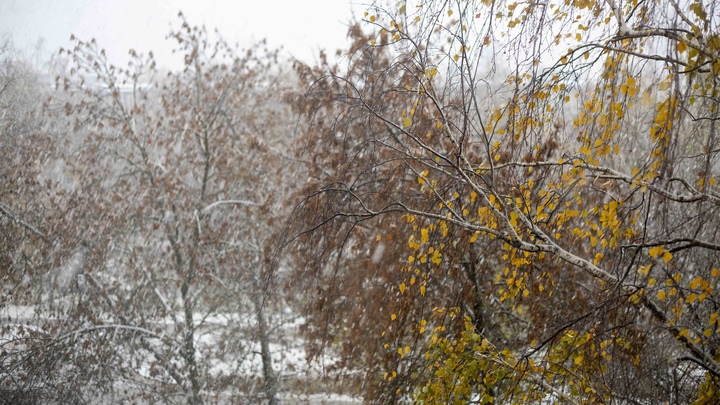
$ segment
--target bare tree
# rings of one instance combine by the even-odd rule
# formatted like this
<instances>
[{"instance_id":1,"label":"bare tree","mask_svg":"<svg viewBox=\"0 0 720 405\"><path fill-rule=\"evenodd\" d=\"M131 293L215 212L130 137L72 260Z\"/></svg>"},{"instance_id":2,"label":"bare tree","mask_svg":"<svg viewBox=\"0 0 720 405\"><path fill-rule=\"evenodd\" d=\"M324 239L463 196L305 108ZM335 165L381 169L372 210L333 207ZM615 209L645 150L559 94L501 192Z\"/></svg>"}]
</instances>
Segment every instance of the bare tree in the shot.
<instances>
[{"instance_id":1,"label":"bare tree","mask_svg":"<svg viewBox=\"0 0 720 405\"><path fill-rule=\"evenodd\" d=\"M73 49L61 52L69 60L68 77L57 77L59 92L43 112L52 122L53 153L46 167L33 178L46 179L50 185L44 200L52 209L42 221L47 233L18 217L13 221L42 241L52 241L40 252L47 262L46 287L35 298L40 303L28 323L37 326L32 330L14 330L3 365L9 372L0 376L0 383L14 384L16 379L33 377L26 387L51 387L82 401L137 401L198 404L228 401L231 396L277 404L278 376L272 362L270 340L274 330L266 311L280 304L273 280L279 261L274 255L273 234L286 210L281 200L292 185L292 168L283 163L280 152L289 145L292 118L282 101L284 86L276 54L260 44L243 54L182 19L182 26L171 35L185 59L185 70L159 78L152 55L134 54L126 69L110 65L94 40L87 42L76 39ZM258 356L260 365L260 391L252 370Z\"/></svg>"}]
</instances>

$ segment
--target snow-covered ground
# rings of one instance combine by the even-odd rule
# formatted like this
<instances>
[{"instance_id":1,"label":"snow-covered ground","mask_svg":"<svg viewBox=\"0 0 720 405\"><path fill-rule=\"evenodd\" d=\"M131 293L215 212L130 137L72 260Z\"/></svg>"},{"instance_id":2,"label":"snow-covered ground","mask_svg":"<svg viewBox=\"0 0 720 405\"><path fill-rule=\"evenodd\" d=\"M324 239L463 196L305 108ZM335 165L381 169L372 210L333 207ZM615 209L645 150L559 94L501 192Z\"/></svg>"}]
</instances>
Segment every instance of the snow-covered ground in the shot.
<instances>
[{"instance_id":1,"label":"snow-covered ground","mask_svg":"<svg viewBox=\"0 0 720 405\"><path fill-rule=\"evenodd\" d=\"M337 359L326 356L307 361L305 342L298 332L306 320L285 311L270 316L272 331L270 346L274 371L279 378L279 397L284 404L332 405L361 403L360 399L323 389L322 379L326 377L325 371L333 366ZM228 337L228 330L251 331L255 324L255 318L246 314L230 313L215 313L208 316L196 315L194 320L196 328L195 341L198 363L210 378L230 378L246 381L261 381L263 373L259 342L253 339L251 335L241 333ZM4 306L0 310L0 365L27 349L25 342L31 334L51 338L50 334L45 332L40 325L50 319L38 316L33 306ZM150 349L120 349L127 352L127 357L123 362L123 367L130 367L141 377L167 383L173 381L167 376L159 376L150 369L157 359ZM181 340L172 334L176 325L170 316L157 321L167 335L161 338L149 338L150 343L160 348L165 343L162 339ZM133 328L128 325L115 325L110 322L100 325L86 325L83 330L109 331L116 327ZM13 381L15 376L0 371L0 381ZM182 367L180 359L173 364ZM64 331L64 335L71 335L73 331ZM63 335L51 336L57 339ZM298 388L306 385L308 389ZM178 315L174 319L183 319Z\"/></svg>"}]
</instances>

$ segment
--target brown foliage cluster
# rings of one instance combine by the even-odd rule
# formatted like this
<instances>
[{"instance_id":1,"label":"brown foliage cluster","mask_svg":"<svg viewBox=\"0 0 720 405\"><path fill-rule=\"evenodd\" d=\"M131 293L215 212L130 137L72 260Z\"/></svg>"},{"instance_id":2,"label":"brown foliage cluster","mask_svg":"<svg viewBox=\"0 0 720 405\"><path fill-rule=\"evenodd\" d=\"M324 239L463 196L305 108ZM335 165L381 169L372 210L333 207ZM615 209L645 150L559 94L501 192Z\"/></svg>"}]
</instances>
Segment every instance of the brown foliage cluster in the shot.
<instances>
[{"instance_id":1,"label":"brown foliage cluster","mask_svg":"<svg viewBox=\"0 0 720 405\"><path fill-rule=\"evenodd\" d=\"M562 112L566 97L532 66L530 83L521 83L519 71L483 88L472 64L483 60L464 45L458 55L445 54L446 72L431 52L438 30L418 42L395 21L375 36L351 26L349 51L338 65L322 54L317 67L295 62L291 73L263 43L243 53L181 18L181 26L170 35L186 62L182 71L161 75L152 56L133 53L127 68L111 66L97 43L78 40L62 54L68 64L48 102L37 78L25 67L4 63L0 84L0 153L8 158L0 170L0 268L3 284L1 309L15 311L15 319L2 324L0 367L0 396L43 395L52 390L66 400L91 398L198 403L223 401L224 396L274 404L288 375L276 372L271 344L286 344L283 313L299 317L309 364L325 355L337 361L323 370L343 390L377 403L403 403L447 376L445 366L459 359L483 370L455 367L456 381L471 380L471 391L513 401L522 391L613 402L637 397L650 403L672 396L685 403L717 391L719 338L712 322L720 316L715 281L720 274L717 238L719 195L708 186L716 169L716 96L692 97L701 84L714 89L715 78L687 76L686 93L658 105L649 119L635 103L614 101L628 94L630 64L610 58L588 90L568 78L566 61L554 68L585 107L572 124ZM674 120L656 146L633 135L656 130L662 110ZM259 377L241 370L252 358L260 358ZM613 140L628 153L601 153ZM611 140L601 121L617 123ZM476 339L473 348L461 347L468 335ZM451 397L461 402L473 396L462 392ZM591 68L585 63L571 72L579 75ZM522 45L511 44L505 49L523 53ZM463 24L450 40L462 40Z\"/></svg>"},{"instance_id":2,"label":"brown foliage cluster","mask_svg":"<svg viewBox=\"0 0 720 405\"><path fill-rule=\"evenodd\" d=\"M75 47L61 52L69 67L56 78L57 90L44 108L29 107L12 94L7 98L10 110L36 118L4 115L2 153L11 158L2 172L2 274L9 287L4 294L13 313L18 304L32 305L34 312L16 320L36 325L27 338L13 328L4 330L3 359L0 382L17 392L62 388L80 397L150 399L185 400L192 404L215 400L239 385L234 394L276 401L277 384L270 358L269 338L277 324L271 324L265 311L280 311L283 296L276 293L279 262L275 245L286 210L286 194L294 188L299 168L287 165L283 153L291 142L292 117L281 98L286 86L276 53L261 45L241 54L221 40L213 38L202 28L191 26L181 16L182 24L171 37L185 58L185 69L162 76L157 70L152 55L131 54L132 60L124 69L109 64L97 42L75 39ZM235 367L254 355L244 342L259 342L264 367L260 385L252 375L232 373L233 379L208 369L218 363ZM123 394L117 392L117 381L127 381ZM240 314L246 314L255 321L248 324ZM37 96L25 88L16 93ZM17 79L6 75L8 83ZM27 339L23 345L12 344Z\"/></svg>"}]
</instances>

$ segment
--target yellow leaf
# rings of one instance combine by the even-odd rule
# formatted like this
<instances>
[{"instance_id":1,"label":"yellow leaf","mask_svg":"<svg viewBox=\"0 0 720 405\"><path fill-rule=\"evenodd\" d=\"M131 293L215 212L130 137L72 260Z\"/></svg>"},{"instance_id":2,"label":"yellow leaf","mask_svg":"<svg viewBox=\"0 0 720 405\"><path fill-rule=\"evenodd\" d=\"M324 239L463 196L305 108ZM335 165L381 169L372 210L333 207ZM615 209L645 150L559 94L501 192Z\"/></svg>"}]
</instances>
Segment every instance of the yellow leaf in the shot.
<instances>
[{"instance_id":1,"label":"yellow leaf","mask_svg":"<svg viewBox=\"0 0 720 405\"><path fill-rule=\"evenodd\" d=\"M423 295L423 298L426 292L426 288L424 284L422 286L421 284L420 291L422 297Z\"/></svg>"},{"instance_id":2,"label":"yellow leaf","mask_svg":"<svg viewBox=\"0 0 720 405\"><path fill-rule=\"evenodd\" d=\"M641 266L637 271L639 275L643 276L647 276L651 267L650 265L644 265L646 266Z\"/></svg>"},{"instance_id":3,"label":"yellow leaf","mask_svg":"<svg viewBox=\"0 0 720 405\"><path fill-rule=\"evenodd\" d=\"M473 203L475 200L477 196L477 193L473 191L471 191L470 194L470 203Z\"/></svg>"},{"instance_id":4,"label":"yellow leaf","mask_svg":"<svg viewBox=\"0 0 720 405\"><path fill-rule=\"evenodd\" d=\"M448 16L450 16L454 13L453 12L452 10L448 10L447 12Z\"/></svg>"},{"instance_id":5,"label":"yellow leaf","mask_svg":"<svg viewBox=\"0 0 720 405\"><path fill-rule=\"evenodd\" d=\"M400 284L398 288L401 293L405 293L404 292L406 288L406 286L404 282Z\"/></svg>"},{"instance_id":6,"label":"yellow leaf","mask_svg":"<svg viewBox=\"0 0 720 405\"><path fill-rule=\"evenodd\" d=\"M650 249L649 249L648 253L652 258L656 258L663 254L664 250L664 247L662 246L657 246Z\"/></svg>"},{"instance_id":7,"label":"yellow leaf","mask_svg":"<svg viewBox=\"0 0 720 405\"><path fill-rule=\"evenodd\" d=\"M634 294L629 297L629 301L630 301L634 304L638 304L640 300L640 296L636 293L637 294Z\"/></svg>"},{"instance_id":8,"label":"yellow leaf","mask_svg":"<svg viewBox=\"0 0 720 405\"><path fill-rule=\"evenodd\" d=\"M689 330L688 329L684 329L679 332L678 336L682 338L683 337L687 336L689 334Z\"/></svg>"},{"instance_id":9,"label":"yellow leaf","mask_svg":"<svg viewBox=\"0 0 720 405\"><path fill-rule=\"evenodd\" d=\"M680 42L677 44L677 48L678 52L682 53L686 51L687 47L687 46L684 42Z\"/></svg>"},{"instance_id":10,"label":"yellow leaf","mask_svg":"<svg viewBox=\"0 0 720 405\"><path fill-rule=\"evenodd\" d=\"M665 251L667 252L664 252L663 257L664 262L667 263L672 259L673 255L669 252Z\"/></svg>"},{"instance_id":11,"label":"yellow leaf","mask_svg":"<svg viewBox=\"0 0 720 405\"><path fill-rule=\"evenodd\" d=\"M409 117L405 117L403 120L403 126L406 128L410 127L412 124L412 119Z\"/></svg>"},{"instance_id":12,"label":"yellow leaf","mask_svg":"<svg viewBox=\"0 0 720 405\"><path fill-rule=\"evenodd\" d=\"M426 228L422 228L424 229L421 229L421 243L427 243L429 239L428 231Z\"/></svg>"},{"instance_id":13,"label":"yellow leaf","mask_svg":"<svg viewBox=\"0 0 720 405\"><path fill-rule=\"evenodd\" d=\"M575 365L581 365L583 363L583 359L584 359L582 355L575 357L574 361Z\"/></svg>"},{"instance_id":14,"label":"yellow leaf","mask_svg":"<svg viewBox=\"0 0 720 405\"><path fill-rule=\"evenodd\" d=\"M661 300L665 300L666 296L666 295L665 291L658 291L658 298Z\"/></svg>"},{"instance_id":15,"label":"yellow leaf","mask_svg":"<svg viewBox=\"0 0 720 405\"><path fill-rule=\"evenodd\" d=\"M431 261L435 264L439 265L442 261L442 257L440 253L436 250L433 254Z\"/></svg>"}]
</instances>

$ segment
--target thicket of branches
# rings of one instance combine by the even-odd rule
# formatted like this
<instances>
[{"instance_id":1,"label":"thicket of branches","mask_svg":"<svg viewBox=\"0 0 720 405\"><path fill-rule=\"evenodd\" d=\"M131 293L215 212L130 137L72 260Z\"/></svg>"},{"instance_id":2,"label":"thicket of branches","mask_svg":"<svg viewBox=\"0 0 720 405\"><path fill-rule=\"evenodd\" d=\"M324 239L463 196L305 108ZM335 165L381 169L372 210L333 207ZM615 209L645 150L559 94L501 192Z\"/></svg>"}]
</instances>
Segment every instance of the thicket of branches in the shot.
<instances>
[{"instance_id":1,"label":"thicket of branches","mask_svg":"<svg viewBox=\"0 0 720 405\"><path fill-rule=\"evenodd\" d=\"M284 202L300 168L284 164L282 154L289 144L293 118L282 102L282 72L275 53L261 44L243 53L181 18L182 25L170 36L185 59L185 69L162 76L157 72L152 55L134 54L125 69L109 64L100 45L75 38L73 48L61 51L62 66L53 92L34 84L30 70L11 60L6 64L2 148L8 164L3 167L2 200L4 308L10 319L3 325L1 386L8 392L1 400L12 402L27 398L65 403L131 401L178 403L222 402L232 397L277 403L278 381L269 346L281 338L283 295L275 292L278 262L273 255L276 226L289 211Z\"/></svg>"},{"instance_id":2,"label":"thicket of branches","mask_svg":"<svg viewBox=\"0 0 720 405\"><path fill-rule=\"evenodd\" d=\"M720 52L716 2L594 1L516 3L511 1L461 0L373 5L349 34L351 44L336 64L323 54L315 67L295 61L293 72L261 45L245 53L184 22L171 36L186 59L184 70L160 76L151 55L135 55L127 68L111 67L97 43L75 40L73 49L64 51L54 91L30 68L8 58L0 76L0 150L8 163L0 168L0 261L3 284L1 308L12 318L2 323L0 385L1 400L90 402L126 399L170 403L278 402L292 388L277 358L286 314L298 317L308 359L335 360L324 366L327 386L352 392L370 403L713 403L720 401L718 209L718 79ZM294 375L299 386L310 381Z\"/></svg>"},{"instance_id":3,"label":"thicket of branches","mask_svg":"<svg viewBox=\"0 0 720 405\"><path fill-rule=\"evenodd\" d=\"M717 160L717 15L714 2L573 2L452 1L374 6L364 18L373 29L369 35L354 30L355 44L342 67L299 68L308 88L297 108L310 128L305 134L308 156L318 156L317 184L310 185L298 212L309 232L297 246L315 251L307 265L313 284L328 285L310 307L312 332L325 345L341 347L347 367L361 361L367 398L384 403L536 403L544 401L567 403L711 403L718 400L718 325ZM380 341L366 339L355 330L370 330Z\"/></svg>"}]
</instances>

